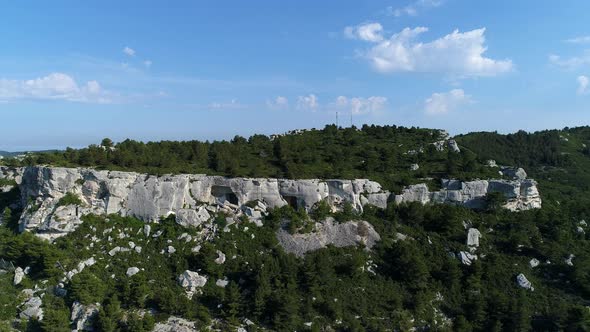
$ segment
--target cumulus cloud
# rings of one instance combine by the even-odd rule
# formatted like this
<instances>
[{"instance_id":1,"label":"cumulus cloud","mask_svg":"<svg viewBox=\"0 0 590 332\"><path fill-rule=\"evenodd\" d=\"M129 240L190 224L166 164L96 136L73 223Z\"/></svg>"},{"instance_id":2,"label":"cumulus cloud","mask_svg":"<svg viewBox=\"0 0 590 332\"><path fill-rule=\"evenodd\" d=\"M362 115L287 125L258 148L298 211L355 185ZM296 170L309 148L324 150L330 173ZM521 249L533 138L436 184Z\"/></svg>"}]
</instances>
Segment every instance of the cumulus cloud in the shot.
<instances>
[{"instance_id":1,"label":"cumulus cloud","mask_svg":"<svg viewBox=\"0 0 590 332\"><path fill-rule=\"evenodd\" d=\"M449 34L429 42L417 42L416 38L421 34L429 30L425 27L406 28L387 39L380 40L373 38L359 38L374 44L371 48L360 52L361 57L365 58L376 71L383 73L410 72L438 72L465 77L484 76L493 76L511 71L513 67L512 60L496 60L483 56L487 49L485 45L485 28L462 32L456 30ZM364 35L370 37L374 35Z\"/></svg>"},{"instance_id":2,"label":"cumulus cloud","mask_svg":"<svg viewBox=\"0 0 590 332\"><path fill-rule=\"evenodd\" d=\"M150 66L151 68L152 62L151 60L146 60L144 61L143 62L144 66L149 68Z\"/></svg>"},{"instance_id":3,"label":"cumulus cloud","mask_svg":"<svg viewBox=\"0 0 590 332\"><path fill-rule=\"evenodd\" d=\"M62 73L53 73L43 77L27 80L18 80L0 79L0 100L8 101L13 100L60 100L76 102L101 103L107 103L111 102L111 94L103 90L98 81L90 81L85 84L80 85L69 75Z\"/></svg>"},{"instance_id":4,"label":"cumulus cloud","mask_svg":"<svg viewBox=\"0 0 590 332\"><path fill-rule=\"evenodd\" d=\"M277 110L280 110L287 109L289 105L288 100L286 97L281 96L277 96L274 100L268 100L267 99L266 104L269 109Z\"/></svg>"},{"instance_id":5,"label":"cumulus cloud","mask_svg":"<svg viewBox=\"0 0 590 332\"><path fill-rule=\"evenodd\" d=\"M383 40L382 31L383 33L383 26L379 23L367 23L356 26L350 26L345 28L344 31L345 36L351 39L357 39L365 41L374 42L379 42Z\"/></svg>"},{"instance_id":6,"label":"cumulus cloud","mask_svg":"<svg viewBox=\"0 0 590 332\"><path fill-rule=\"evenodd\" d=\"M297 108L301 110L309 110L314 111L318 109L319 105L318 99L314 94L310 94L306 96L300 96L298 97Z\"/></svg>"},{"instance_id":7,"label":"cumulus cloud","mask_svg":"<svg viewBox=\"0 0 590 332\"><path fill-rule=\"evenodd\" d=\"M549 61L554 65L567 69L575 69L584 66L590 65L590 51L586 51L585 53L580 56L576 56L567 58L563 58L558 55L549 55Z\"/></svg>"},{"instance_id":8,"label":"cumulus cloud","mask_svg":"<svg viewBox=\"0 0 590 332\"><path fill-rule=\"evenodd\" d=\"M123 49L123 53L124 53L129 56L134 56L136 52L135 50L127 46Z\"/></svg>"},{"instance_id":9,"label":"cumulus cloud","mask_svg":"<svg viewBox=\"0 0 590 332\"><path fill-rule=\"evenodd\" d=\"M578 85L577 93L581 95L583 94L587 94L588 92L589 79L587 76L581 75L577 77L577 81Z\"/></svg>"},{"instance_id":10,"label":"cumulus cloud","mask_svg":"<svg viewBox=\"0 0 590 332\"><path fill-rule=\"evenodd\" d=\"M425 112L430 115L445 114L453 110L462 105L467 104L473 102L470 96L465 94L462 89L454 89L450 91L442 93L434 93L428 98L424 101Z\"/></svg>"},{"instance_id":11,"label":"cumulus cloud","mask_svg":"<svg viewBox=\"0 0 590 332\"><path fill-rule=\"evenodd\" d=\"M575 44L586 44L590 43L590 36L577 36L579 37L569 38L571 39L566 39L565 42Z\"/></svg>"},{"instance_id":12,"label":"cumulus cloud","mask_svg":"<svg viewBox=\"0 0 590 332\"><path fill-rule=\"evenodd\" d=\"M345 96L340 96L336 98L333 104L335 108L340 110L349 111L353 114L358 114L356 115L372 113L383 110L387 104L387 98L380 96L372 96L367 98L361 97L353 97L349 98Z\"/></svg>"},{"instance_id":13,"label":"cumulus cloud","mask_svg":"<svg viewBox=\"0 0 590 332\"><path fill-rule=\"evenodd\" d=\"M391 7L387 7L387 13L392 16L398 17L405 16L414 16L418 15L419 11L423 9L426 9L438 7L443 4L443 0L418 0L411 3L406 6L397 8Z\"/></svg>"}]
</instances>

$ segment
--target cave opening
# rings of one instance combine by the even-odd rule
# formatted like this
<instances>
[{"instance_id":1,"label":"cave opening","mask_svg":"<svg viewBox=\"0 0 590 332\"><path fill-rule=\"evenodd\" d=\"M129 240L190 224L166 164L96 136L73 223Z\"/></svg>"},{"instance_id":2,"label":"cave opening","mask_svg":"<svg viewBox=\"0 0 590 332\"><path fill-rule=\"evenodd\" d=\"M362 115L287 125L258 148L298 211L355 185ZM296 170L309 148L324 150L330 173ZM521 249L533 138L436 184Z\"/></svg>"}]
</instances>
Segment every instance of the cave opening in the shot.
<instances>
[{"instance_id":1,"label":"cave opening","mask_svg":"<svg viewBox=\"0 0 590 332\"><path fill-rule=\"evenodd\" d=\"M222 204L227 201L228 202L234 205L239 205L239 201L237 195L233 192L231 188L227 186L212 186L211 191L211 195L215 197L220 204Z\"/></svg>"},{"instance_id":2,"label":"cave opening","mask_svg":"<svg viewBox=\"0 0 590 332\"><path fill-rule=\"evenodd\" d=\"M284 195L283 198L288 204L290 206L294 209L296 210L299 208L300 204L299 199L295 196Z\"/></svg>"}]
</instances>

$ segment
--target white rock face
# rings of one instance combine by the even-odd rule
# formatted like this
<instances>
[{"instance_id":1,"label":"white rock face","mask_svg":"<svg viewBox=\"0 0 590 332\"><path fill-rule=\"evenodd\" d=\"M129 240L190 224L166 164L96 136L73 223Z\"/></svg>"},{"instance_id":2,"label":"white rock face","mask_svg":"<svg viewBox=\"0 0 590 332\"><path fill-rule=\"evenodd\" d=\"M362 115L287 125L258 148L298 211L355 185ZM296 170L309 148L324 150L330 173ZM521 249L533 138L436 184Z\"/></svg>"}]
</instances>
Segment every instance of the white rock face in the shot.
<instances>
[{"instance_id":1,"label":"white rock face","mask_svg":"<svg viewBox=\"0 0 590 332\"><path fill-rule=\"evenodd\" d=\"M443 180L441 191L430 192L425 184L412 185L403 190L401 194L395 196L395 202L399 204L407 202L419 202L423 204L432 203L439 203L463 205L470 208L485 208L485 198L488 193L495 192L503 193L507 200L504 208L514 211L526 210L530 209L541 208L541 199L535 181L530 179L523 180L484 180L468 181L464 182L456 180Z\"/></svg>"},{"instance_id":2,"label":"white rock face","mask_svg":"<svg viewBox=\"0 0 590 332\"><path fill-rule=\"evenodd\" d=\"M532 258L529 262L530 267L533 268L534 268L540 265L540 261L538 259L534 258Z\"/></svg>"},{"instance_id":3,"label":"white rock face","mask_svg":"<svg viewBox=\"0 0 590 332\"><path fill-rule=\"evenodd\" d=\"M38 296L33 296L27 300L22 304L21 311L19 314L19 318L24 319L36 319L40 321L43 319L43 309L41 308L42 304L42 299Z\"/></svg>"},{"instance_id":4,"label":"white rock face","mask_svg":"<svg viewBox=\"0 0 590 332\"><path fill-rule=\"evenodd\" d=\"M230 282L226 279L217 279L216 284L216 286L223 288L225 288L229 283Z\"/></svg>"},{"instance_id":5,"label":"white rock face","mask_svg":"<svg viewBox=\"0 0 590 332\"><path fill-rule=\"evenodd\" d=\"M366 179L346 180L320 180L316 179L298 180L263 178L231 178L201 175L178 175L154 176L132 172L100 171L84 168L65 168L36 166L20 168L11 168L0 166L0 177L16 179L22 194L21 205L26 206L19 222L20 231L33 231L38 236L51 241L76 229L81 222L81 216L91 213L102 215L113 213L134 216L146 222L157 222L160 217L174 214L178 224L189 227L198 226L210 219L212 211L240 211L246 202L257 201L262 207L248 208L243 212L256 223L267 209L289 204L310 210L319 201L324 200L335 210L341 208L345 202L350 202L355 210L362 211L367 204L385 208L390 200L400 203L408 202L461 204L473 208L482 207L485 195L490 192L502 192L508 200L505 208L516 211L541 207L541 200L534 180L524 179L526 173L517 169L514 173L514 180L483 180L464 182L453 180L443 181L443 190L431 193L425 184L411 185L396 196L383 190L380 184ZM78 196L83 201L81 205L58 206L59 199L68 193ZM148 237L151 229L147 224L143 233ZM453 150L454 141L449 140L446 144Z\"/></svg>"},{"instance_id":6,"label":"white rock face","mask_svg":"<svg viewBox=\"0 0 590 332\"><path fill-rule=\"evenodd\" d=\"M519 286L526 289L531 289L529 290L534 291L534 288L530 281L527 279L525 275L521 273L521 274L518 275L516 279Z\"/></svg>"},{"instance_id":7,"label":"white rock face","mask_svg":"<svg viewBox=\"0 0 590 332\"><path fill-rule=\"evenodd\" d=\"M317 250L325 247L330 244L339 247L355 246L361 244L365 245L370 250L380 238L379 234L375 231L372 225L365 221L351 221L343 223L336 223L333 218L327 218L323 223L316 223L316 231L305 234L290 234L284 229L277 230L277 238L280 244L286 252L295 254L296 256L301 257L307 252Z\"/></svg>"},{"instance_id":8,"label":"white rock face","mask_svg":"<svg viewBox=\"0 0 590 332\"><path fill-rule=\"evenodd\" d=\"M308 209L321 200L325 200L336 209L345 202L350 202L356 210L362 211L363 205L375 202L382 205L383 197L370 197L375 194L390 194L382 190L378 183L366 179L350 180L294 180L259 178L228 178L219 176L191 175L153 176L131 172L104 171L82 168L66 168L37 166L14 169L0 166L0 174L18 173L23 206L32 200L25 210L19 224L21 230L35 231L39 236L52 240L74 230L80 223L80 217L88 213L101 214L119 213L124 216L134 216L147 222L158 221L160 217L173 213L178 223L185 226L197 226L211 218L210 214L203 204L218 205L222 208L237 208L248 202L259 200L264 207L278 207L289 204ZM68 193L76 194L84 203L80 206L57 206L60 198ZM149 228L145 228L144 233L149 235ZM361 202L361 195L366 198Z\"/></svg>"},{"instance_id":9,"label":"white rock face","mask_svg":"<svg viewBox=\"0 0 590 332\"><path fill-rule=\"evenodd\" d=\"M467 236L467 246L475 248L479 247L479 240L482 235L477 228L469 228Z\"/></svg>"},{"instance_id":10,"label":"white rock face","mask_svg":"<svg viewBox=\"0 0 590 332\"><path fill-rule=\"evenodd\" d=\"M569 266L574 266L573 260L575 257L575 255L571 254L568 256L569 257L565 259L565 263Z\"/></svg>"},{"instance_id":11,"label":"white rock face","mask_svg":"<svg viewBox=\"0 0 590 332\"><path fill-rule=\"evenodd\" d=\"M196 272L188 270L184 270L186 271L177 278L179 285L184 288L188 298L191 299L193 295L199 291L199 289L205 285L208 279L207 277Z\"/></svg>"},{"instance_id":12,"label":"white rock face","mask_svg":"<svg viewBox=\"0 0 590 332\"><path fill-rule=\"evenodd\" d=\"M219 250L216 251L216 252L218 256L215 260L215 263L220 265L224 263L226 261L226 257L224 253Z\"/></svg>"},{"instance_id":13,"label":"white rock face","mask_svg":"<svg viewBox=\"0 0 590 332\"><path fill-rule=\"evenodd\" d=\"M72 304L71 315L71 320L73 324L73 331L94 331L93 323L98 314L99 310L99 304L87 305L88 306L83 305L77 301Z\"/></svg>"},{"instance_id":14,"label":"white rock face","mask_svg":"<svg viewBox=\"0 0 590 332\"><path fill-rule=\"evenodd\" d=\"M131 267L127 269L126 273L127 277L130 277L140 272L140 269L136 267Z\"/></svg>"},{"instance_id":15,"label":"white rock face","mask_svg":"<svg viewBox=\"0 0 590 332\"><path fill-rule=\"evenodd\" d=\"M522 180L526 179L527 175L527 174L523 168L507 167L502 167L501 170L502 174L515 180Z\"/></svg>"},{"instance_id":16,"label":"white rock face","mask_svg":"<svg viewBox=\"0 0 590 332\"><path fill-rule=\"evenodd\" d=\"M182 318L174 317L169 317L166 322L158 323L154 326L153 332L195 332L199 331L195 322L188 321Z\"/></svg>"},{"instance_id":17,"label":"white rock face","mask_svg":"<svg viewBox=\"0 0 590 332\"><path fill-rule=\"evenodd\" d=\"M460 258L461 263L468 266L472 264L473 262L474 261L478 259L478 256L465 251L460 251L458 255L459 260Z\"/></svg>"},{"instance_id":18,"label":"white rock face","mask_svg":"<svg viewBox=\"0 0 590 332\"><path fill-rule=\"evenodd\" d=\"M23 279L25 274L22 268L21 267L17 267L14 272L13 286L14 284L15 286L21 283Z\"/></svg>"},{"instance_id":19,"label":"white rock face","mask_svg":"<svg viewBox=\"0 0 590 332\"><path fill-rule=\"evenodd\" d=\"M461 150L460 149L457 143L454 139L451 139L447 141L447 143L449 150L454 152L456 153L460 153Z\"/></svg>"}]
</instances>

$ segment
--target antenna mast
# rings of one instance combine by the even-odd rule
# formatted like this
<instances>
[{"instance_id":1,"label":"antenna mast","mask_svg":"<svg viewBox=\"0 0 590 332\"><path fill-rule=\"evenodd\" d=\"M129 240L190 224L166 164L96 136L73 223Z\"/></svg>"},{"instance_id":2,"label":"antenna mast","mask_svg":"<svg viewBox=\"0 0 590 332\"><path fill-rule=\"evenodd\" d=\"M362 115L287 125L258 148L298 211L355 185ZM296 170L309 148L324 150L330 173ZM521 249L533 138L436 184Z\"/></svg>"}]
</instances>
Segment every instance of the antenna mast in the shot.
<instances>
[{"instance_id":1,"label":"antenna mast","mask_svg":"<svg viewBox=\"0 0 590 332\"><path fill-rule=\"evenodd\" d=\"M338 111L336 111L336 125L338 128Z\"/></svg>"}]
</instances>

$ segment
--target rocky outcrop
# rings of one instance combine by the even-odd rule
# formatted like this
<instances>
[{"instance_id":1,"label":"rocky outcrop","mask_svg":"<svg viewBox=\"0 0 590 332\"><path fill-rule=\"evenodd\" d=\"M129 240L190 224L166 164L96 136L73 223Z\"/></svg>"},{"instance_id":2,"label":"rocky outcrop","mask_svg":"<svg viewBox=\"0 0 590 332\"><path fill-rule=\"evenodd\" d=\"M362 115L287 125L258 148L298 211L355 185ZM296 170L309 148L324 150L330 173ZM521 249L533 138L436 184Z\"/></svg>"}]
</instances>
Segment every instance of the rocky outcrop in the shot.
<instances>
[{"instance_id":1,"label":"rocky outcrop","mask_svg":"<svg viewBox=\"0 0 590 332\"><path fill-rule=\"evenodd\" d=\"M174 317L169 317L166 322L157 323L152 331L153 332L194 332L199 331L195 322L188 321L182 318Z\"/></svg>"},{"instance_id":2,"label":"rocky outcrop","mask_svg":"<svg viewBox=\"0 0 590 332\"><path fill-rule=\"evenodd\" d=\"M502 192L508 201L505 207L515 211L541 207L541 200L534 180L521 178L527 174L516 168L512 180L482 180L462 182L455 180L443 180L441 191L430 192L426 184L411 185L396 195L382 189L379 183L365 179L349 180L321 180L317 179L295 180L263 178L231 178L193 174L156 176L131 172L101 171L84 168L67 168L36 166L20 168L9 168L0 166L0 178L13 179L20 187L22 205L26 206L19 222L20 231L33 231L40 237L52 240L69 233L77 228L83 215L116 213L126 216L133 216L148 222L158 221L161 217L174 215L178 223L187 227L196 227L210 220L217 212L221 211L238 216L244 213L249 219L260 221L266 209L288 205L309 209L322 200L326 202L336 211L349 202L355 210L362 211L364 205L373 205L384 209L391 200L399 203L409 202L461 204L471 208L484 207L486 195L491 192ZM62 201L65 195L79 197L81 204L72 204L72 200ZM250 202L257 202L256 205L246 205ZM503 171L511 174L508 168Z\"/></svg>"},{"instance_id":3,"label":"rocky outcrop","mask_svg":"<svg viewBox=\"0 0 590 332\"><path fill-rule=\"evenodd\" d=\"M27 205L20 221L20 231L35 231L39 236L52 240L73 231L80 223L80 217L88 213L101 214L118 213L125 216L130 215L146 221L157 221L160 217L174 214L178 222L185 226L198 226L212 216L206 207L215 207L212 211L228 209L237 210L247 202L259 201L269 208L290 204L294 206L308 209L323 199L336 209L346 202L351 203L356 210L361 211L364 205L374 203L380 206L385 206L390 193L382 190L378 183L366 179L354 180L298 180L255 178L228 178L219 176L185 175L153 176L131 172L104 171L82 168L66 168L36 166L19 169L0 168L0 178L19 179L23 205ZM79 197L83 204L77 205L62 205L59 200L69 193Z\"/></svg>"},{"instance_id":4,"label":"rocky outcrop","mask_svg":"<svg viewBox=\"0 0 590 332\"><path fill-rule=\"evenodd\" d=\"M365 221L351 221L343 223L336 223L333 218L327 218L324 222L316 223L314 232L303 234L290 234L286 229L279 229L277 232L277 238L280 244L286 252L295 254L296 256L301 257L307 252L324 248L328 245L332 245L339 247L355 246L361 244L370 249L380 240L380 236L374 229L372 225Z\"/></svg>"},{"instance_id":5,"label":"rocky outcrop","mask_svg":"<svg viewBox=\"0 0 590 332\"><path fill-rule=\"evenodd\" d=\"M191 299L195 293L199 292L201 287L205 286L208 279L207 277L196 272L188 270L185 270L177 279L179 285L185 289L186 294L189 299Z\"/></svg>"},{"instance_id":6,"label":"rocky outcrop","mask_svg":"<svg viewBox=\"0 0 590 332\"><path fill-rule=\"evenodd\" d=\"M99 304L86 305L82 305L80 302L76 301L72 304L71 315L71 319L73 326L72 331L94 331L93 323L97 316L99 311Z\"/></svg>"},{"instance_id":7,"label":"rocky outcrop","mask_svg":"<svg viewBox=\"0 0 590 332\"><path fill-rule=\"evenodd\" d=\"M15 285L15 286L21 283L23 278L25 274L23 269L21 267L17 267L14 272L13 285Z\"/></svg>"},{"instance_id":8,"label":"rocky outcrop","mask_svg":"<svg viewBox=\"0 0 590 332\"><path fill-rule=\"evenodd\" d=\"M140 269L136 267L131 267L127 269L126 273L127 277L131 277L136 274L140 272Z\"/></svg>"},{"instance_id":9,"label":"rocky outcrop","mask_svg":"<svg viewBox=\"0 0 590 332\"><path fill-rule=\"evenodd\" d=\"M31 296L22 304L20 309L19 318L28 320L31 319L36 319L40 321L43 319L42 299L38 296Z\"/></svg>"},{"instance_id":10,"label":"rocky outcrop","mask_svg":"<svg viewBox=\"0 0 590 332\"><path fill-rule=\"evenodd\" d=\"M517 283L520 287L534 291L534 288L532 284L526 277L524 274L520 273L516 278Z\"/></svg>"},{"instance_id":11,"label":"rocky outcrop","mask_svg":"<svg viewBox=\"0 0 590 332\"><path fill-rule=\"evenodd\" d=\"M478 247L479 247L479 240L482 235L477 228L470 228L468 229L467 240L467 246L474 250Z\"/></svg>"},{"instance_id":12,"label":"rocky outcrop","mask_svg":"<svg viewBox=\"0 0 590 332\"><path fill-rule=\"evenodd\" d=\"M412 185L403 190L401 194L395 196L395 202L399 204L409 202L419 202L423 204L430 203L439 203L463 205L470 208L483 208L487 205L485 198L488 193L498 192L503 194L507 201L504 206L507 209L514 211L533 209L541 207L541 199L537 187L537 183L531 179L526 179L522 180L478 180L472 181L442 180L442 189L439 191L430 192L426 184L422 184Z\"/></svg>"}]
</instances>

